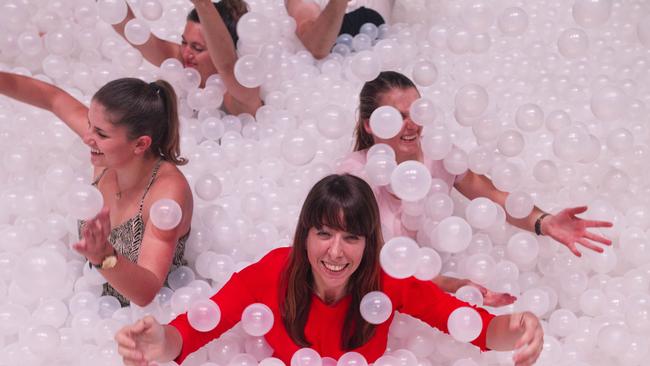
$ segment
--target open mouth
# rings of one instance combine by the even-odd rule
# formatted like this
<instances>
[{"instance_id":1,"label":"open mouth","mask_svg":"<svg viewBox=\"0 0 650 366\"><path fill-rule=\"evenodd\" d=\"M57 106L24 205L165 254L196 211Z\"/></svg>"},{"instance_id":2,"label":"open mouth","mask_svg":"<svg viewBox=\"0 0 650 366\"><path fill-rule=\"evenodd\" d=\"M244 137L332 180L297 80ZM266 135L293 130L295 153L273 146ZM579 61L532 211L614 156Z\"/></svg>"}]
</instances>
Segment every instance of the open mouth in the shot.
<instances>
[{"instance_id":1,"label":"open mouth","mask_svg":"<svg viewBox=\"0 0 650 366\"><path fill-rule=\"evenodd\" d=\"M100 150L93 148L91 148L91 154L94 155L98 156L99 155L103 155L103 154Z\"/></svg>"},{"instance_id":2,"label":"open mouth","mask_svg":"<svg viewBox=\"0 0 650 366\"><path fill-rule=\"evenodd\" d=\"M414 134L410 135L404 135L400 137L400 140L407 142L411 142L415 141L418 137L418 135L417 134Z\"/></svg>"},{"instance_id":3,"label":"open mouth","mask_svg":"<svg viewBox=\"0 0 650 366\"><path fill-rule=\"evenodd\" d=\"M322 265L329 271L335 273L339 273L345 270L349 264L341 264L343 265L328 263L321 261Z\"/></svg>"}]
</instances>

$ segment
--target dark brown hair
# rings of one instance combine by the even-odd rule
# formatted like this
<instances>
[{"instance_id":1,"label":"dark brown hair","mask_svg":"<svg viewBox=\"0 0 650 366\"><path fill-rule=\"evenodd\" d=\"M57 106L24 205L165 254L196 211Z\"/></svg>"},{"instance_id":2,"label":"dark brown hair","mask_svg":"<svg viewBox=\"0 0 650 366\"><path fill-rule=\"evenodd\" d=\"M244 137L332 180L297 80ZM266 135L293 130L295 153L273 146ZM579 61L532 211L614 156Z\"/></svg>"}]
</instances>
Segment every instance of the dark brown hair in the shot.
<instances>
[{"instance_id":1,"label":"dark brown hair","mask_svg":"<svg viewBox=\"0 0 650 366\"><path fill-rule=\"evenodd\" d=\"M367 132L364 127L364 122L369 119L373 111L379 107L379 101L383 94L394 88L403 89L416 88L415 84L407 77L400 73L392 71L386 71L380 73L378 77L370 81L366 82L361 90L359 98L359 115L355 131L356 138L354 151L366 149L372 146L374 142L372 135Z\"/></svg>"},{"instance_id":2,"label":"dark brown hair","mask_svg":"<svg viewBox=\"0 0 650 366\"><path fill-rule=\"evenodd\" d=\"M241 0L222 0L217 3L212 2L217 10L228 30L235 46L236 47L238 39L236 28L238 20L248 11L245 2ZM201 23L196 9L192 9L188 14L186 20L197 23Z\"/></svg>"},{"instance_id":3,"label":"dark brown hair","mask_svg":"<svg viewBox=\"0 0 650 366\"><path fill-rule=\"evenodd\" d=\"M188 161L180 156L179 119L177 109L177 98L172 86L165 81L160 80L150 83L134 78L122 78L111 81L98 90L92 99L104 107L109 115L109 119L113 124L126 127L128 139L133 139L143 136L150 136L152 140L150 148L154 155L158 155L164 160L169 161L177 165L184 165Z\"/></svg>"},{"instance_id":4,"label":"dark brown hair","mask_svg":"<svg viewBox=\"0 0 650 366\"><path fill-rule=\"evenodd\" d=\"M319 229L326 225L335 229L345 231L365 238L365 249L359 266L349 279L346 288L347 293L352 297L341 335L342 349L351 350L364 344L374 335L375 326L365 321L360 314L360 303L363 296L369 292L380 290L379 250L383 242L378 207L371 188L363 179L347 174L341 175L330 175L317 182L308 194L302 207L295 233L293 245L285 272L282 275L282 285L280 289L280 310L283 323L291 339L300 346L305 347L311 346L306 339L304 331L310 309L314 280L307 253L307 237L311 228Z\"/></svg>"}]
</instances>

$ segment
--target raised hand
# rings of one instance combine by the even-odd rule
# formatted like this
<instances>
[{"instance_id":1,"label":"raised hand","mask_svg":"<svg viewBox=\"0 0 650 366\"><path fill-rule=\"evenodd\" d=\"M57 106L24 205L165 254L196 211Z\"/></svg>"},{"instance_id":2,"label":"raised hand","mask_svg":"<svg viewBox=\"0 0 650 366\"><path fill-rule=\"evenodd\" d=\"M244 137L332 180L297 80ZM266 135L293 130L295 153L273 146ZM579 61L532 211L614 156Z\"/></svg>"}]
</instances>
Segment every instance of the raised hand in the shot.
<instances>
[{"instance_id":1,"label":"raised hand","mask_svg":"<svg viewBox=\"0 0 650 366\"><path fill-rule=\"evenodd\" d=\"M92 264L100 264L105 257L114 253L114 249L108 241L108 237L110 233L111 227L108 208L104 207L97 216L90 220L86 221L81 231L81 240L73 245L73 248L88 259Z\"/></svg>"},{"instance_id":2,"label":"raised hand","mask_svg":"<svg viewBox=\"0 0 650 366\"><path fill-rule=\"evenodd\" d=\"M543 331L538 319L535 315L529 312L511 314L509 327L511 331L521 331L521 335L515 344L515 352L513 359L515 366L528 366L533 365L543 350L544 341L543 340Z\"/></svg>"},{"instance_id":3,"label":"raised hand","mask_svg":"<svg viewBox=\"0 0 650 366\"><path fill-rule=\"evenodd\" d=\"M587 206L581 206L579 207L569 208L565 209L554 215L550 215L542 220L541 225L541 230L543 234L548 236L568 247L573 254L580 257L581 253L577 248L577 244L600 253L603 253L603 248L595 243L611 246L611 240L603 236L595 234L586 229L592 228L613 227L611 222L592 220L585 220L575 216L582 213L587 210Z\"/></svg>"},{"instance_id":4,"label":"raised hand","mask_svg":"<svg viewBox=\"0 0 650 366\"><path fill-rule=\"evenodd\" d=\"M160 324L151 316L147 316L135 323L124 327L117 332L115 337L118 347L118 353L122 356L124 364L128 366L147 366L152 362L157 360L164 353L165 335L164 327Z\"/></svg>"},{"instance_id":5,"label":"raised hand","mask_svg":"<svg viewBox=\"0 0 650 366\"><path fill-rule=\"evenodd\" d=\"M496 307L500 307L509 305L515 302L517 299L516 297L510 294L506 293L495 292L488 289L482 286L471 281L468 281L467 285L475 287L480 291L483 297L483 305L487 306Z\"/></svg>"}]
</instances>

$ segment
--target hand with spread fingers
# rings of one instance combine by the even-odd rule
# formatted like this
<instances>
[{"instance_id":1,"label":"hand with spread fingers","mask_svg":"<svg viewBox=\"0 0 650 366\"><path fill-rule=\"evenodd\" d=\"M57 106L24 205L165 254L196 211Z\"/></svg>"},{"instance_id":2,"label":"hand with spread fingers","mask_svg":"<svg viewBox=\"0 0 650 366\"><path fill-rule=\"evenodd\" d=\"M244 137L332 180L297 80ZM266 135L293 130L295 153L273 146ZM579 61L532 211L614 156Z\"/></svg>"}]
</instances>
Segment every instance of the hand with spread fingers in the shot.
<instances>
[{"instance_id":1,"label":"hand with spread fingers","mask_svg":"<svg viewBox=\"0 0 650 366\"><path fill-rule=\"evenodd\" d=\"M131 325L122 328L116 333L115 338L118 348L118 353L122 356L124 364L128 366L146 366L155 361L164 354L165 334L164 326L160 324L151 316L147 316Z\"/></svg>"},{"instance_id":2,"label":"hand with spread fingers","mask_svg":"<svg viewBox=\"0 0 650 366\"><path fill-rule=\"evenodd\" d=\"M574 255L581 257L581 253L577 247L578 244L599 253L603 253L603 248L596 243L611 245L611 240L603 236L587 231L591 228L606 228L614 226L611 222L581 219L575 215L583 213L587 210L587 206L579 206L581 207L568 208L561 211L557 214L544 217L541 222L541 233L550 237L568 247Z\"/></svg>"},{"instance_id":3,"label":"hand with spread fingers","mask_svg":"<svg viewBox=\"0 0 650 366\"><path fill-rule=\"evenodd\" d=\"M526 366L533 365L540 355L543 349L544 344L543 337L543 331L540 323L537 317L533 314L529 312L511 314L509 327L511 331L516 332L516 331L523 332L515 344L515 352L513 359L515 366Z\"/></svg>"},{"instance_id":4,"label":"hand with spread fingers","mask_svg":"<svg viewBox=\"0 0 650 366\"><path fill-rule=\"evenodd\" d=\"M484 287L469 280L467 284L468 285L475 287L480 291L483 297L483 305L487 306L496 307L501 307L509 305L515 302L518 299L512 295L507 293L495 292Z\"/></svg>"},{"instance_id":5,"label":"hand with spread fingers","mask_svg":"<svg viewBox=\"0 0 650 366\"><path fill-rule=\"evenodd\" d=\"M81 230L81 240L73 245L74 249L89 260L91 264L99 265L106 256L114 254L114 250L108 239L111 229L109 213L109 209L105 206L96 217L85 222Z\"/></svg>"}]
</instances>

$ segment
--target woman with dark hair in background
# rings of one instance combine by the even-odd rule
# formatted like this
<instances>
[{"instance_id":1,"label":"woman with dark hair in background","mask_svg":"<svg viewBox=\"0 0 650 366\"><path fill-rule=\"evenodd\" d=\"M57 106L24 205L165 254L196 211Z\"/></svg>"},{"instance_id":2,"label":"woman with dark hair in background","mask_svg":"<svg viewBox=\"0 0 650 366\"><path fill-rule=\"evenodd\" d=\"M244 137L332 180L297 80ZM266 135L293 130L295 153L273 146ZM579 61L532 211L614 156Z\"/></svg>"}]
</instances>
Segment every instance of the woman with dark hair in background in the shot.
<instances>
[{"instance_id":1,"label":"woman with dark hair in background","mask_svg":"<svg viewBox=\"0 0 650 366\"><path fill-rule=\"evenodd\" d=\"M259 261L234 274L226 284L211 298L220 308L220 320L216 328L208 331L197 331L190 326L187 314L183 314L167 325L160 325L151 315L121 329L115 337L125 365L147 365L151 362L164 362L174 359L179 365L191 353L222 334L239 322L246 307L254 303L262 303L270 308L274 319L271 329L264 336L276 356L289 366L293 354L302 347L311 347L324 357L338 358L348 351L357 351L371 364L386 351L389 328L394 314L381 324L371 324L361 316L360 303L363 296L372 291L382 291L391 299L392 309L415 317L434 327L447 331L447 320L455 309L471 305L443 292L433 283L412 278L395 280L384 273L379 264L379 253L383 242L378 208L371 188L360 178L348 174L328 176L317 182L307 195L300 214L292 246L273 250ZM473 343L482 349L508 350L519 349L514 358L517 365L530 365L538 358L543 346L543 331L537 318L529 312L495 316L480 308L476 308L482 320L482 330Z\"/></svg>"},{"instance_id":2,"label":"woman with dark hair in background","mask_svg":"<svg viewBox=\"0 0 650 366\"><path fill-rule=\"evenodd\" d=\"M188 14L181 45L160 39L152 34L143 45L132 45L138 49L146 60L156 66L160 66L165 59L174 58L182 62L184 67L190 67L196 69L201 76L201 87L210 75L218 73L227 89L224 98L223 106L226 111L232 114L249 113L254 115L256 110L262 105L259 93L259 88L246 88L237 81L234 75L234 66L237 60L236 47L237 39L236 27L238 19L247 12L246 4L241 0L223 0L217 3L213 3L209 0L192 0L195 8ZM116 31L125 39L124 30L126 23L136 16L129 7L127 16L122 22L113 26Z\"/></svg>"},{"instance_id":3,"label":"woman with dark hair in background","mask_svg":"<svg viewBox=\"0 0 650 366\"><path fill-rule=\"evenodd\" d=\"M99 89L87 107L60 88L29 77L0 72L0 93L51 112L67 124L90 148L90 161L93 166L93 183L103 195L104 208L96 217L83 223L80 228L80 241L73 246L80 254L86 257L91 265L95 266L108 282L104 288L104 294L116 296L124 306L131 302L144 306L152 301L165 282L171 268L182 264L184 245L189 235L193 203L191 190L184 176L176 166L187 163L180 155L179 125L176 95L170 84L161 80L149 83L133 78L116 79ZM175 228L167 230L158 229L149 221L149 209L153 203L163 198L172 199L181 206L182 220Z\"/></svg>"}]
</instances>

